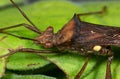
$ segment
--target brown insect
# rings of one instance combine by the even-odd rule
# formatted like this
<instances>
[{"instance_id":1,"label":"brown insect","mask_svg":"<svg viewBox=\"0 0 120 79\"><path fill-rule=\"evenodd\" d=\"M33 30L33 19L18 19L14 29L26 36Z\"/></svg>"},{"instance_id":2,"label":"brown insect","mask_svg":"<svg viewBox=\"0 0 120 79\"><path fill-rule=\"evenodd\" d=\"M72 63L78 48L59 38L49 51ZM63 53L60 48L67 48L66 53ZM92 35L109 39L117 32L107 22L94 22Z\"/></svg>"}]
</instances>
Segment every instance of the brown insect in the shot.
<instances>
[{"instance_id":1,"label":"brown insect","mask_svg":"<svg viewBox=\"0 0 120 79\"><path fill-rule=\"evenodd\" d=\"M108 56L106 72L106 76L105 79L112 79L111 72L111 67L110 69L111 63L111 61L113 57L113 54L111 49L111 45L116 46L120 46L120 28L116 27L110 27L103 25L94 24L82 21L81 21L79 17L81 16L88 15L97 14L101 14L105 12L106 11L106 7L103 8L103 10L97 12L93 12L81 14L75 14L69 22L63 26L63 28L56 33L53 33L53 27L49 27L43 32L38 29L21 9L16 4L16 3L11 0L10 0L13 4L20 12L24 17L31 25L25 23L11 26L3 28L0 29L0 33L2 33L10 35L17 37L21 39L24 39L34 41L37 45L41 45L45 47L46 48L50 48L55 47L60 51L68 50L72 51L76 51L80 54L82 55L86 55L87 57L85 62L79 73L78 73L74 79L79 79L81 76L87 65L91 54L101 55L104 56ZM21 27L19 26L23 26L26 28L39 34L41 34L34 39L30 38L28 38L11 34L5 31L6 30L18 27ZM51 53L55 51L53 50L39 50L28 48L19 48L15 50L11 49L8 51L10 51L9 53L2 56L0 56L0 58L2 58L6 56L8 56L15 53L19 51L20 52L27 52L44 53Z\"/></svg>"}]
</instances>

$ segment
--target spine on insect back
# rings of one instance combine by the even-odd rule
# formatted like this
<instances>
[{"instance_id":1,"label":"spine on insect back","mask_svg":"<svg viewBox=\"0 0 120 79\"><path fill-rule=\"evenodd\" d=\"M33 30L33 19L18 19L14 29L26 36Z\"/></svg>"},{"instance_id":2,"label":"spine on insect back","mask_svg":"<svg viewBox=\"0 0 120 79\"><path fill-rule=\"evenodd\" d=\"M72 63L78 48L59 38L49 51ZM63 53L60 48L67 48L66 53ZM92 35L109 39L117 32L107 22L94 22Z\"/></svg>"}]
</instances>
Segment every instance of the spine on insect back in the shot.
<instances>
[{"instance_id":1,"label":"spine on insect back","mask_svg":"<svg viewBox=\"0 0 120 79\"><path fill-rule=\"evenodd\" d=\"M79 17L75 14L74 14L73 18L66 24L64 25L62 29L57 32L54 36L54 41L55 39L54 44L59 50L68 51L76 53L80 52L82 50L77 49L74 45L74 41L73 40L77 38L78 37L79 37L80 24L81 24ZM81 47L80 45L79 49Z\"/></svg>"}]
</instances>

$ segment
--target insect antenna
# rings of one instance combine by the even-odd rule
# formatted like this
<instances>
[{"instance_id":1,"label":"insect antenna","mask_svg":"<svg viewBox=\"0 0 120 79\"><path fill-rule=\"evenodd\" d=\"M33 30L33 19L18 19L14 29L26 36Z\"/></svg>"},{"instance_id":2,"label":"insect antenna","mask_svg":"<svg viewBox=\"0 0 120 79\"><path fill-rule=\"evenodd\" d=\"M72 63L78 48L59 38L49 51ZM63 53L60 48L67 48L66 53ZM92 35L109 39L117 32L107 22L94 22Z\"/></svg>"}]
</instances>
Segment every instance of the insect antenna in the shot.
<instances>
[{"instance_id":1,"label":"insect antenna","mask_svg":"<svg viewBox=\"0 0 120 79\"><path fill-rule=\"evenodd\" d=\"M35 39L25 37L19 36L9 33L3 31L0 33L3 33L9 35L16 37L20 39L31 40L31 41L35 41Z\"/></svg>"},{"instance_id":2,"label":"insect antenna","mask_svg":"<svg viewBox=\"0 0 120 79\"><path fill-rule=\"evenodd\" d=\"M23 16L34 28L40 32L40 35L42 33L35 25L28 17L19 7L13 0L10 0L12 4L16 7Z\"/></svg>"}]
</instances>

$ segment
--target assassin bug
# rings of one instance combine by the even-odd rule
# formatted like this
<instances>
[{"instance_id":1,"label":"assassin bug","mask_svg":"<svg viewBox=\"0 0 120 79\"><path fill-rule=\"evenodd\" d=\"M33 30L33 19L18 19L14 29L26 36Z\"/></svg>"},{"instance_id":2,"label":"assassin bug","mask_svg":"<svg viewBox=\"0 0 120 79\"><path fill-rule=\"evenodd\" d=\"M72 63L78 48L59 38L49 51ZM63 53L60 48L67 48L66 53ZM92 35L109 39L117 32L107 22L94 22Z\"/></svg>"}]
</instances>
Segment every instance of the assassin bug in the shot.
<instances>
[{"instance_id":1,"label":"assassin bug","mask_svg":"<svg viewBox=\"0 0 120 79\"><path fill-rule=\"evenodd\" d=\"M27 16L18 6L14 1L10 0L12 3L20 12L24 17L31 25L27 24L24 23L7 27L3 28L0 29L0 33L2 33L14 36L18 38L23 39L34 41L37 45L41 45L45 47L45 48L49 48L56 47L59 51L63 51L67 49L67 50L76 51L82 55L86 55L87 57L85 62L80 71L76 76L74 79L79 79L81 76L87 65L91 54L101 55L104 56L108 56L107 62L106 75L105 79L112 79L111 72L111 67L110 69L112 58L113 60L113 54L111 49L111 45L118 46L120 46L120 28L116 27L110 27L103 25L94 24L82 21L81 21L79 17L81 16L88 15L97 14L101 14L105 12L106 11L106 7L103 8L103 10L96 12L92 12L81 14L75 14L69 22L63 26L63 28L56 33L54 35L53 31L53 27L49 27L43 32L38 29L35 25ZM33 31L41 35L39 35L39 36L34 39L30 38L28 38L20 36L14 35L5 31L6 30L18 27L21 27L19 26L24 26L24 27ZM28 48L19 48L15 50L11 49L8 50L11 51L7 54L0 56L0 58L2 58L6 56L8 56L14 53L19 52L27 52L44 53L51 53L55 51L51 50L39 50ZM112 40L109 40L110 39Z\"/></svg>"}]
</instances>

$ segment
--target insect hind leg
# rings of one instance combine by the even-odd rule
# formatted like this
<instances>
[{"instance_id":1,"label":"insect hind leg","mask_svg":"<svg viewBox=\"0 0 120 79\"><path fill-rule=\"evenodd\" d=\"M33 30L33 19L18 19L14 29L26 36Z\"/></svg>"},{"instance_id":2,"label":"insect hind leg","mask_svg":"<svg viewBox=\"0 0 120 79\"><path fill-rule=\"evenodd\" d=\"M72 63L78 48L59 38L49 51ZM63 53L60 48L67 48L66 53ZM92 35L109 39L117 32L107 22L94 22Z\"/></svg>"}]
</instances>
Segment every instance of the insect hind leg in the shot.
<instances>
[{"instance_id":1,"label":"insect hind leg","mask_svg":"<svg viewBox=\"0 0 120 79\"><path fill-rule=\"evenodd\" d=\"M111 70L111 63L113 58L113 54L111 50L111 48L112 47L108 46L101 49L101 55L107 55L108 56L106 69L106 74L105 79L112 79Z\"/></svg>"},{"instance_id":2,"label":"insect hind leg","mask_svg":"<svg viewBox=\"0 0 120 79\"><path fill-rule=\"evenodd\" d=\"M89 55L86 59L86 60L84 64L81 69L75 77L74 79L79 79L87 66L90 56Z\"/></svg>"},{"instance_id":3,"label":"insect hind leg","mask_svg":"<svg viewBox=\"0 0 120 79\"><path fill-rule=\"evenodd\" d=\"M112 79L111 70L111 62L113 58L113 54L112 56L109 56L107 62L106 75L105 79Z\"/></svg>"}]
</instances>

